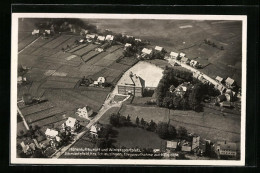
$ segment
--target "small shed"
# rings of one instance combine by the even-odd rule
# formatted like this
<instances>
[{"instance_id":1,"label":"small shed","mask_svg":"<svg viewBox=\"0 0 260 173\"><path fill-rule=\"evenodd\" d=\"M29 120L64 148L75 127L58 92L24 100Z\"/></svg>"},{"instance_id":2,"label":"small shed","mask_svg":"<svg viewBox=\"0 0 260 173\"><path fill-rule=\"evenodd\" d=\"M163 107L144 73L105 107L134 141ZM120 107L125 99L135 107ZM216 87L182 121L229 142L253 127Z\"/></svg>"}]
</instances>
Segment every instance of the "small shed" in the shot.
<instances>
[{"instance_id":1,"label":"small shed","mask_svg":"<svg viewBox=\"0 0 260 173\"><path fill-rule=\"evenodd\" d=\"M157 46L155 46L155 50L161 52L163 49L163 47Z\"/></svg>"},{"instance_id":2,"label":"small shed","mask_svg":"<svg viewBox=\"0 0 260 173\"><path fill-rule=\"evenodd\" d=\"M222 78L218 76L215 78L217 82L222 83L223 82L223 78Z\"/></svg>"}]
</instances>

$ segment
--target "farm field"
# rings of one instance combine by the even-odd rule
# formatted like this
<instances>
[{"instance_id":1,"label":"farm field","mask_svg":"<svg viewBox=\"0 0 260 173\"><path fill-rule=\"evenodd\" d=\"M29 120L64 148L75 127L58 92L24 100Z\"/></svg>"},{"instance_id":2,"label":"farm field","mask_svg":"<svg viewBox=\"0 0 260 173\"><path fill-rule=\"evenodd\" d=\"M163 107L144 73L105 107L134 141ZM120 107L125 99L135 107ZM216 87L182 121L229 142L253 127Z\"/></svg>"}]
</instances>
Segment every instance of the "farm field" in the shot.
<instances>
[{"instance_id":1,"label":"farm field","mask_svg":"<svg viewBox=\"0 0 260 173\"><path fill-rule=\"evenodd\" d=\"M222 75L223 78L230 77L235 79L240 85L241 81L241 74L238 72L241 71L242 51L241 47L242 45L242 22L238 21L233 21L225 22L221 21L199 20L139 20L131 19L127 20L111 19L107 20L101 19L97 20L89 19L84 19L85 21L96 25L101 29L105 29L109 28L112 32L122 33L135 36L137 38L146 39L155 44L164 47L168 52L175 51L185 53L187 57L193 59L197 57L200 57L207 60L202 63L206 64L210 63L215 68L209 68L205 73L210 76L214 73L220 72L220 70L216 71L214 69L221 69L227 67L233 69L233 71L225 71L217 75ZM224 50L213 47L204 43L205 38L215 43L218 47L223 46Z\"/></svg>"},{"instance_id":2,"label":"farm field","mask_svg":"<svg viewBox=\"0 0 260 173\"><path fill-rule=\"evenodd\" d=\"M148 107L129 105L124 105L120 111L121 115L127 116L128 115L130 116L132 121L135 121L136 117L142 118L149 123L151 119L156 123L160 122L169 122L176 127L181 126L185 127L190 133L194 133L198 134L204 138L213 140L214 141L219 140L236 141L240 141L240 116L238 115L227 114L224 116L218 111L214 111L205 107L203 112L198 113L193 111L170 110L164 108L152 107L146 106Z\"/></svg>"}]
</instances>

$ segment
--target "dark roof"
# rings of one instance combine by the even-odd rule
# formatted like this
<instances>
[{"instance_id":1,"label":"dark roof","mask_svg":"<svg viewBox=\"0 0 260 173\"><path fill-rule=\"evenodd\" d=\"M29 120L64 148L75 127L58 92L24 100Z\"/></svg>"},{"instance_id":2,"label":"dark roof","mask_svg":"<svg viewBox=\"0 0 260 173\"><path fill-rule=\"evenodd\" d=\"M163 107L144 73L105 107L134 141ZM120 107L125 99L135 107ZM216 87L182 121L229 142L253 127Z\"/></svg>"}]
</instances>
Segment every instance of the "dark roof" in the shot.
<instances>
[{"instance_id":1,"label":"dark roof","mask_svg":"<svg viewBox=\"0 0 260 173\"><path fill-rule=\"evenodd\" d=\"M231 150L236 151L237 149L237 144L233 142L222 141L218 141L217 144L218 145L220 146L220 149L225 150Z\"/></svg>"}]
</instances>

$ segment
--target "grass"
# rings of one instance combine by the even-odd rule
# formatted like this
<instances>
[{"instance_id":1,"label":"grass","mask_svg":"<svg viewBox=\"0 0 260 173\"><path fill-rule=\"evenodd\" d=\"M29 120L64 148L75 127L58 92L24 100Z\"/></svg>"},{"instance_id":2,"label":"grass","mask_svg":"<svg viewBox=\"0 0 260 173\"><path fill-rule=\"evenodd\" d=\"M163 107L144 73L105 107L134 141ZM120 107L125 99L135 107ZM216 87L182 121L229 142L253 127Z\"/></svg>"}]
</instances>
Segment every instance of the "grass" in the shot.
<instances>
[{"instance_id":1,"label":"grass","mask_svg":"<svg viewBox=\"0 0 260 173\"><path fill-rule=\"evenodd\" d=\"M136 147L141 148L147 148L160 149L164 142L165 141L160 138L159 138L157 134L153 132L150 132L146 130L140 128L134 127L123 127L114 129L119 132L116 138L113 138L117 141L113 144L118 147L134 148Z\"/></svg>"}]
</instances>

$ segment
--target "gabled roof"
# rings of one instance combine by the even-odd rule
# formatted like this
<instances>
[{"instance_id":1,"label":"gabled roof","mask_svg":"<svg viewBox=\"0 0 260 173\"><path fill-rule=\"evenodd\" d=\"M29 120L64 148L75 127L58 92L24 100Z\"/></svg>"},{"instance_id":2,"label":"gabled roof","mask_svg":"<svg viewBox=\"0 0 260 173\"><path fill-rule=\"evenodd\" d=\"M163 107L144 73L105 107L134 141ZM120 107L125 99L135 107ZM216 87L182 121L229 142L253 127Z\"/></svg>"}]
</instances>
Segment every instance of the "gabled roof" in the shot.
<instances>
[{"instance_id":1,"label":"gabled roof","mask_svg":"<svg viewBox=\"0 0 260 173\"><path fill-rule=\"evenodd\" d=\"M215 78L215 79L220 82L224 81L222 80L224 79L218 76Z\"/></svg>"},{"instance_id":2,"label":"gabled roof","mask_svg":"<svg viewBox=\"0 0 260 173\"><path fill-rule=\"evenodd\" d=\"M142 51L142 53L149 54L147 55L151 54L152 50L151 49L143 48Z\"/></svg>"},{"instance_id":3,"label":"gabled roof","mask_svg":"<svg viewBox=\"0 0 260 173\"><path fill-rule=\"evenodd\" d=\"M173 52L172 53L171 51L170 56L177 57L178 57L179 53Z\"/></svg>"},{"instance_id":4,"label":"gabled roof","mask_svg":"<svg viewBox=\"0 0 260 173\"><path fill-rule=\"evenodd\" d=\"M141 78L138 76L134 74L130 73L129 76L130 77L127 77L123 78L123 79L120 83L119 85L130 85L138 87L142 87L142 85Z\"/></svg>"},{"instance_id":5,"label":"gabled roof","mask_svg":"<svg viewBox=\"0 0 260 173\"><path fill-rule=\"evenodd\" d=\"M101 41L104 41L105 39L105 37L103 36L98 36L98 38L97 39Z\"/></svg>"},{"instance_id":6,"label":"gabled roof","mask_svg":"<svg viewBox=\"0 0 260 173\"><path fill-rule=\"evenodd\" d=\"M228 77L225 81L226 83L230 85L234 84L234 80L232 78Z\"/></svg>"},{"instance_id":7,"label":"gabled roof","mask_svg":"<svg viewBox=\"0 0 260 173\"><path fill-rule=\"evenodd\" d=\"M219 147L220 145L220 149L225 150L231 150L236 151L237 149L237 144L233 142L222 141L218 141L217 144Z\"/></svg>"},{"instance_id":8,"label":"gabled roof","mask_svg":"<svg viewBox=\"0 0 260 173\"><path fill-rule=\"evenodd\" d=\"M157 46L155 46L155 50L160 51L164 50L163 49L163 47Z\"/></svg>"},{"instance_id":9,"label":"gabled roof","mask_svg":"<svg viewBox=\"0 0 260 173\"><path fill-rule=\"evenodd\" d=\"M97 133L97 129L95 125L92 125L90 131L90 132Z\"/></svg>"},{"instance_id":10,"label":"gabled roof","mask_svg":"<svg viewBox=\"0 0 260 173\"><path fill-rule=\"evenodd\" d=\"M45 135L49 136L54 137L58 135L58 131L47 128L45 134Z\"/></svg>"},{"instance_id":11,"label":"gabled roof","mask_svg":"<svg viewBox=\"0 0 260 173\"><path fill-rule=\"evenodd\" d=\"M183 53L180 53L181 58L182 57L183 57L187 56Z\"/></svg>"},{"instance_id":12,"label":"gabled roof","mask_svg":"<svg viewBox=\"0 0 260 173\"><path fill-rule=\"evenodd\" d=\"M175 141L167 141L167 143L166 147L169 148L173 148L173 149L177 148L177 142Z\"/></svg>"},{"instance_id":13,"label":"gabled roof","mask_svg":"<svg viewBox=\"0 0 260 173\"><path fill-rule=\"evenodd\" d=\"M129 47L133 45L129 43L127 43L126 42L125 47Z\"/></svg>"},{"instance_id":14,"label":"gabled roof","mask_svg":"<svg viewBox=\"0 0 260 173\"><path fill-rule=\"evenodd\" d=\"M111 41L115 38L114 37L113 35L107 35L105 39Z\"/></svg>"},{"instance_id":15,"label":"gabled roof","mask_svg":"<svg viewBox=\"0 0 260 173\"><path fill-rule=\"evenodd\" d=\"M95 38L96 35L94 34L86 34L86 38L93 38L91 39Z\"/></svg>"},{"instance_id":16,"label":"gabled roof","mask_svg":"<svg viewBox=\"0 0 260 173\"><path fill-rule=\"evenodd\" d=\"M73 127L75 126L76 120L75 118L69 117L67 121L65 122L66 124L66 126Z\"/></svg>"},{"instance_id":17,"label":"gabled roof","mask_svg":"<svg viewBox=\"0 0 260 173\"><path fill-rule=\"evenodd\" d=\"M182 56L181 61L186 62L190 59L187 59L189 58L183 57Z\"/></svg>"}]
</instances>

